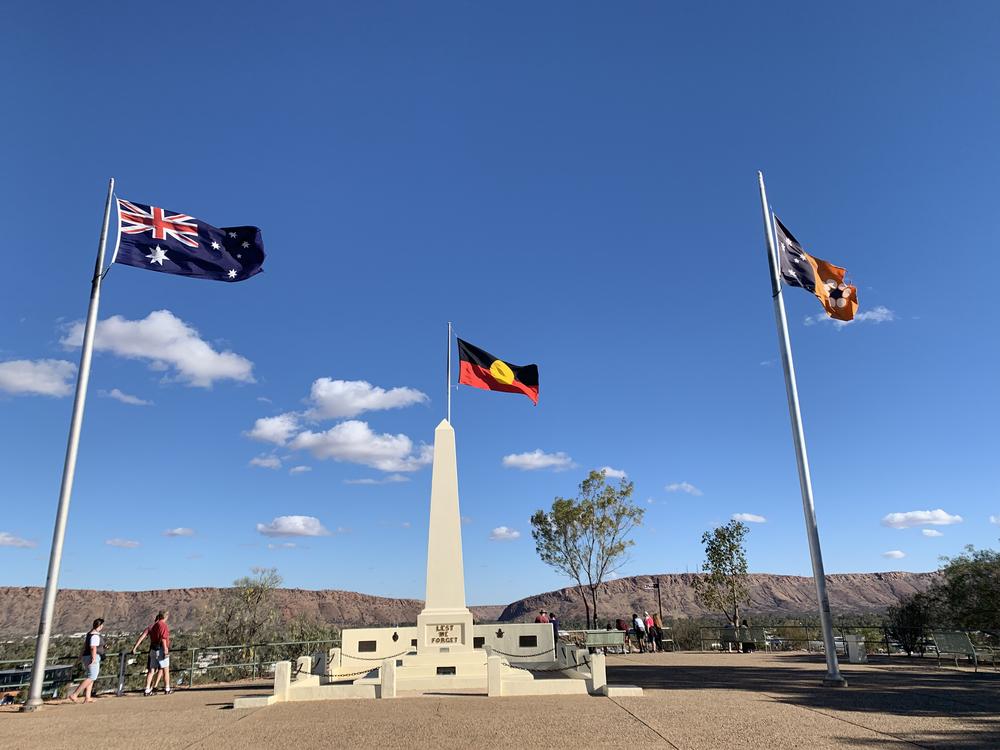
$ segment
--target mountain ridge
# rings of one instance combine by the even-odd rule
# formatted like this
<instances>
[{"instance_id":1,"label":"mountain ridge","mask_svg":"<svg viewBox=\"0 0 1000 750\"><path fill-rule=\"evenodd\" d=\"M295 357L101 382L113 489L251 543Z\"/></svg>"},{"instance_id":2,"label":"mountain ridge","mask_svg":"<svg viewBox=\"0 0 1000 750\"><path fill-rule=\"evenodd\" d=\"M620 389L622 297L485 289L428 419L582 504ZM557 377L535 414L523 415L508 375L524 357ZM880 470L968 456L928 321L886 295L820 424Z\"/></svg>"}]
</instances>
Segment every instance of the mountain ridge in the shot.
<instances>
[{"instance_id":1,"label":"mountain ridge","mask_svg":"<svg viewBox=\"0 0 1000 750\"><path fill-rule=\"evenodd\" d=\"M111 631L137 632L149 624L159 609L170 609L172 627L179 632L195 629L204 622L225 588L189 587L142 591L109 591L85 589L61 589L57 597L52 632L66 634L85 631L94 617L104 617ZM376 596L358 592L324 589L282 589L274 591L274 605L286 621L296 617L339 626L384 626L412 624L423 606L422 600ZM659 579L664 618L719 618L696 601L689 581L696 573L627 576L603 583L599 595L599 616L602 622L629 615L634 611L656 611L657 603L653 582ZM892 572L832 574L827 576L827 586L834 615L878 613L902 599L929 587L939 574ZM751 573L751 604L746 610L749 615L794 616L816 612L815 591L812 577ZM539 609L557 612L564 622L583 622L585 610L575 586L524 597L507 605L485 605L469 606L477 622L532 620ZM0 587L0 639L29 636L36 633L42 595L41 587Z\"/></svg>"}]
</instances>

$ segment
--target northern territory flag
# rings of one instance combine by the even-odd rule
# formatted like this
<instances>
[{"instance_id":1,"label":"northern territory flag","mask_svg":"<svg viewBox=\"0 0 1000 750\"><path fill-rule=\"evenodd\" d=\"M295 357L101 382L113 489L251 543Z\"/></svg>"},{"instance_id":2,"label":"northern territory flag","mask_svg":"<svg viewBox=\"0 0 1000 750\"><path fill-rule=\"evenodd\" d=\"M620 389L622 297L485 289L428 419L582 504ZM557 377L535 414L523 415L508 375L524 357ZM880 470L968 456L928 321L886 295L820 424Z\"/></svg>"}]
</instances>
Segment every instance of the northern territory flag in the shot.
<instances>
[{"instance_id":1,"label":"northern territory flag","mask_svg":"<svg viewBox=\"0 0 1000 750\"><path fill-rule=\"evenodd\" d=\"M259 227L249 226L217 228L195 218L158 207L135 203L119 198L119 243L114 262L154 271L198 278L234 282L247 279L261 272L265 256Z\"/></svg>"},{"instance_id":2,"label":"northern territory flag","mask_svg":"<svg viewBox=\"0 0 1000 750\"><path fill-rule=\"evenodd\" d=\"M812 292L820 300L830 317L844 321L853 320L859 304L856 287L844 282L846 270L806 253L791 233L775 216L777 247L781 278L787 285L800 287Z\"/></svg>"},{"instance_id":3,"label":"northern territory flag","mask_svg":"<svg viewBox=\"0 0 1000 750\"><path fill-rule=\"evenodd\" d=\"M483 389L513 393L521 393L527 396L537 405L539 392L538 366L534 364L520 366L511 364L461 339L457 339L460 364L459 383Z\"/></svg>"}]
</instances>

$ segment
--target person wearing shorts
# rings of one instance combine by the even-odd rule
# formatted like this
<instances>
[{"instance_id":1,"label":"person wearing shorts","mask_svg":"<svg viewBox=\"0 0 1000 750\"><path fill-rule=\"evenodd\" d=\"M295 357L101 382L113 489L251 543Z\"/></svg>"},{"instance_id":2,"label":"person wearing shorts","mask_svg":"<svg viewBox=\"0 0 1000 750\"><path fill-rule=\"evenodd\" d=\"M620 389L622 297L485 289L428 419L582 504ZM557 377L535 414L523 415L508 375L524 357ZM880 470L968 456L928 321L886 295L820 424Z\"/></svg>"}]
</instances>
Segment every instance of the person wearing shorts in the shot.
<instances>
[{"instance_id":1,"label":"person wearing shorts","mask_svg":"<svg viewBox=\"0 0 1000 750\"><path fill-rule=\"evenodd\" d=\"M104 638L101 633L104 623L104 619L98 618L93 621L93 627L85 637L81 657L85 672L85 678L68 698L71 702L76 703L80 692L84 693L85 703L95 702L92 693L93 686L99 674L101 658L105 652Z\"/></svg>"},{"instance_id":2,"label":"person wearing shorts","mask_svg":"<svg viewBox=\"0 0 1000 750\"><path fill-rule=\"evenodd\" d=\"M165 693L169 695L172 691L170 685L169 666L170 633L167 624L169 613L166 611L162 611L157 614L155 622L143 632L132 649L132 653L135 654L143 640L148 637L150 641L150 649L148 654L146 684L144 691L145 696L150 696L162 677L164 679ZM153 684L154 674L156 678L156 685Z\"/></svg>"}]
</instances>

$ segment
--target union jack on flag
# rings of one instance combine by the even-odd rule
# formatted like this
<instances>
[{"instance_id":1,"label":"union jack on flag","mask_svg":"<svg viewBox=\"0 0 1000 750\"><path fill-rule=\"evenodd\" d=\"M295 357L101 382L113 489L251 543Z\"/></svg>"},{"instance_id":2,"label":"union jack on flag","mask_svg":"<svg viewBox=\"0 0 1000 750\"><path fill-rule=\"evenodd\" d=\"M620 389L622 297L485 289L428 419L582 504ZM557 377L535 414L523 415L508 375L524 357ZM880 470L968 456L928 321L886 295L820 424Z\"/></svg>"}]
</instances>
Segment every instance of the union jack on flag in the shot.
<instances>
[{"instance_id":1,"label":"union jack on flag","mask_svg":"<svg viewBox=\"0 0 1000 750\"><path fill-rule=\"evenodd\" d=\"M191 237L197 237L198 229L194 218L185 214L171 214L158 207L142 207L123 199L118 199L121 222L121 232L128 234L136 234L151 231L153 239L165 240L168 236L190 247L198 247L198 242Z\"/></svg>"},{"instance_id":2,"label":"union jack on flag","mask_svg":"<svg viewBox=\"0 0 1000 750\"><path fill-rule=\"evenodd\" d=\"M265 256L259 228L251 226L217 228L188 215L119 198L119 239L113 262L166 273L223 281L241 281L260 273Z\"/></svg>"}]
</instances>

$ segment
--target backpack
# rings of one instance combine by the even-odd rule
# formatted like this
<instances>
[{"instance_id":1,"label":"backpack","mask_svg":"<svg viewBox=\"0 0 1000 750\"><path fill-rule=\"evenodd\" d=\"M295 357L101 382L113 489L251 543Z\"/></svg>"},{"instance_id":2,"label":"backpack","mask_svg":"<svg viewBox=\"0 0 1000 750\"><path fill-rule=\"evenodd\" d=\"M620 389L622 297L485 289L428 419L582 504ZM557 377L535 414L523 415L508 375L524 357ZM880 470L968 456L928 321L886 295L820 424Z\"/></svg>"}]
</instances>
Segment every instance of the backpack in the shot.
<instances>
[{"instance_id":1,"label":"backpack","mask_svg":"<svg viewBox=\"0 0 1000 750\"><path fill-rule=\"evenodd\" d=\"M86 657L90 655L90 639L92 635L98 635L99 641L96 651L99 656L103 657L106 651L105 646L105 638L103 634L90 630L84 638L82 653L81 656Z\"/></svg>"}]
</instances>

